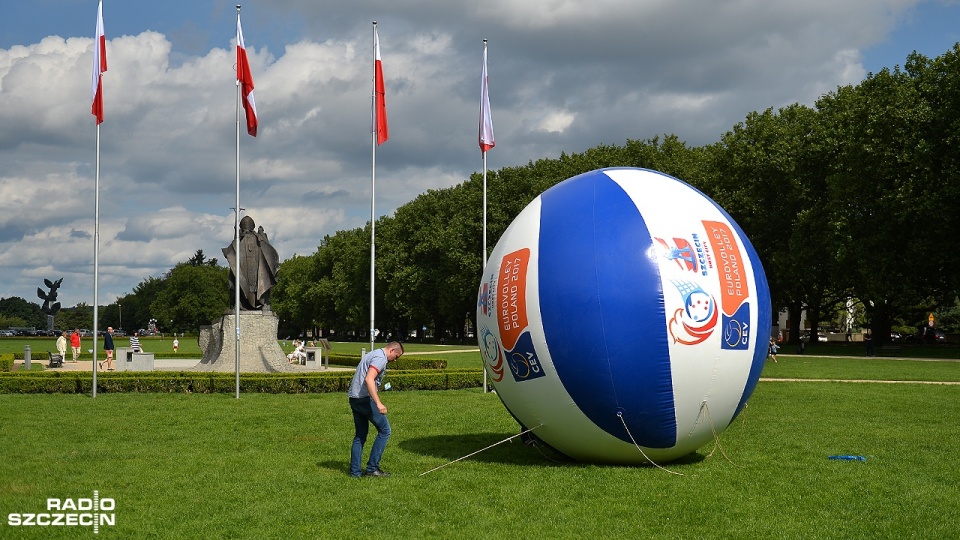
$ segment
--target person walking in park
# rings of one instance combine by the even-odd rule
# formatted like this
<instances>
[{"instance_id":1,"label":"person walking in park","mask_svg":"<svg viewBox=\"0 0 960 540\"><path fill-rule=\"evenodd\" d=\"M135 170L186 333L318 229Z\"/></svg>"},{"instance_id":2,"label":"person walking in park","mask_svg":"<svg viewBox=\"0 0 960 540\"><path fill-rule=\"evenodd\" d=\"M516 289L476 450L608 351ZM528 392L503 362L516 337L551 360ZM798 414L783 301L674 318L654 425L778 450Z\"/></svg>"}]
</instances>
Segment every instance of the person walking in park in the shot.
<instances>
[{"instance_id":1,"label":"person walking in park","mask_svg":"<svg viewBox=\"0 0 960 540\"><path fill-rule=\"evenodd\" d=\"M366 476L375 477L386 477L390 474L380 469L380 462L392 430L387 417L387 408L380 399L378 391L388 364L400 358L404 352L402 344L398 342L392 342L384 347L367 353L360 361L347 393L352 411L355 427L355 435L351 449L350 475L354 477ZM371 422L377 431L365 469L361 470L361 464L363 449Z\"/></svg>"},{"instance_id":2,"label":"person walking in park","mask_svg":"<svg viewBox=\"0 0 960 540\"><path fill-rule=\"evenodd\" d=\"M179 341L177 337L175 335L173 342L173 352L176 353L178 352L179 346Z\"/></svg>"},{"instance_id":3,"label":"person walking in park","mask_svg":"<svg viewBox=\"0 0 960 540\"><path fill-rule=\"evenodd\" d=\"M104 336L104 344L103 346L106 356L105 360L99 363L101 369L103 368L103 364L106 363L109 372L114 370L113 363L113 359L115 347L112 335L113 331L112 327L108 327L107 331Z\"/></svg>"},{"instance_id":4,"label":"person walking in park","mask_svg":"<svg viewBox=\"0 0 960 540\"><path fill-rule=\"evenodd\" d=\"M132 336L131 336L129 340L130 346L133 350L133 351L138 353L142 351L138 335L138 332L134 332Z\"/></svg>"},{"instance_id":5,"label":"person walking in park","mask_svg":"<svg viewBox=\"0 0 960 540\"><path fill-rule=\"evenodd\" d=\"M67 339L67 335L66 331L62 331L56 342L56 347L61 358L61 363L66 357Z\"/></svg>"},{"instance_id":6,"label":"person walking in park","mask_svg":"<svg viewBox=\"0 0 960 540\"><path fill-rule=\"evenodd\" d=\"M71 346L72 350L72 362L76 363L81 353L81 340L80 335L79 328L76 328L70 337Z\"/></svg>"}]
</instances>

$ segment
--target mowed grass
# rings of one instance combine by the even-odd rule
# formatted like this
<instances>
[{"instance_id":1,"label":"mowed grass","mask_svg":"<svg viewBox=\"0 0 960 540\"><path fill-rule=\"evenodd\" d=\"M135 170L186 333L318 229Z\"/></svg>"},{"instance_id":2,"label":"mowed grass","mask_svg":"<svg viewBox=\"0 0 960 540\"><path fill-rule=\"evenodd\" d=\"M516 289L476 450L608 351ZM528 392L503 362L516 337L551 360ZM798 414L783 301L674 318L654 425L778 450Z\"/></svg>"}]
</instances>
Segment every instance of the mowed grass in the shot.
<instances>
[{"instance_id":1,"label":"mowed grass","mask_svg":"<svg viewBox=\"0 0 960 540\"><path fill-rule=\"evenodd\" d=\"M776 363L768 360L765 365L761 376L773 378L832 379L859 380L918 381L960 381L960 361L916 359L901 359L850 357L792 356L780 354Z\"/></svg>"},{"instance_id":2,"label":"mowed grass","mask_svg":"<svg viewBox=\"0 0 960 540\"><path fill-rule=\"evenodd\" d=\"M43 512L47 498L109 497L116 500L116 526L100 528L100 536L121 538L960 538L960 468L955 459L960 423L960 386L823 382L760 382L745 412L720 436L720 450L713 443L666 467L680 476L650 466L626 467L561 463L549 452L510 441L421 477L424 472L519 433L517 425L495 395L478 390L384 393L394 431L382 464L393 476L387 479L347 477L347 461L354 428L344 394L288 395L244 394L239 400L230 395L141 394L59 395L0 395L0 440L5 456L0 462L0 538L78 538L93 534L89 527L11 527L5 518L12 512ZM937 380L941 364L921 361L907 365L913 378ZM860 361L861 374L845 378L865 379L882 361ZM864 455L866 462L829 460L835 454Z\"/></svg>"}]
</instances>

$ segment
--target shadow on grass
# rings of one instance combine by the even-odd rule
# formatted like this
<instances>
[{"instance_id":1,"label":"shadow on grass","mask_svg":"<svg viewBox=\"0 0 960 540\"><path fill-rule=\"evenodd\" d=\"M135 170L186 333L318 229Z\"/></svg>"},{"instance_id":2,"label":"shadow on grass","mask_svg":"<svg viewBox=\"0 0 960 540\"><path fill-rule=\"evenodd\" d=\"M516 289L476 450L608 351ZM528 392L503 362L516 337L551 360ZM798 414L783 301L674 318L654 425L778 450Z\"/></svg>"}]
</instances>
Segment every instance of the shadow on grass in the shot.
<instances>
[{"instance_id":1,"label":"shadow on grass","mask_svg":"<svg viewBox=\"0 0 960 540\"><path fill-rule=\"evenodd\" d=\"M489 448L486 448L516 434L504 433L473 433L473 434L439 435L408 439L398 445L407 451L451 461L479 451L468 459L488 463L547 465L572 463L569 459L541 443L536 446L525 444L518 437Z\"/></svg>"},{"instance_id":2,"label":"shadow on grass","mask_svg":"<svg viewBox=\"0 0 960 540\"><path fill-rule=\"evenodd\" d=\"M477 433L446 436L433 436L409 439L398 444L403 450L431 456L449 461L453 461L476 452L469 460L490 463L549 466L566 466L575 467L593 465L576 462L557 452L547 445L539 441L535 444L524 444L519 437L488 448L514 434L494 433ZM669 463L673 465L690 465L701 462L705 459L703 455L694 452Z\"/></svg>"},{"instance_id":3,"label":"shadow on grass","mask_svg":"<svg viewBox=\"0 0 960 540\"><path fill-rule=\"evenodd\" d=\"M329 470L329 471L341 473L346 476L349 476L350 471L349 458L345 460L331 460L319 461L316 463L317 467Z\"/></svg>"}]
</instances>

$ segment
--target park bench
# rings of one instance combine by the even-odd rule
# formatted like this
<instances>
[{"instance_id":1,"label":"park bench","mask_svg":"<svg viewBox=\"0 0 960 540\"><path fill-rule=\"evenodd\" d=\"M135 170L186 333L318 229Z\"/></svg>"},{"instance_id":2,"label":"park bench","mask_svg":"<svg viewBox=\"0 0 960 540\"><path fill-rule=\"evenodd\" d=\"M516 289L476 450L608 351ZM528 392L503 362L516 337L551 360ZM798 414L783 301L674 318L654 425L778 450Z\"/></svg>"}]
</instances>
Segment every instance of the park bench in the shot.
<instances>
[{"instance_id":1,"label":"park bench","mask_svg":"<svg viewBox=\"0 0 960 540\"><path fill-rule=\"evenodd\" d=\"M47 350L49 361L48 368L58 368L63 367L63 356L59 354L54 354Z\"/></svg>"},{"instance_id":2,"label":"park bench","mask_svg":"<svg viewBox=\"0 0 960 540\"><path fill-rule=\"evenodd\" d=\"M898 356L901 351L901 346L897 345L882 345L880 348L880 356Z\"/></svg>"}]
</instances>

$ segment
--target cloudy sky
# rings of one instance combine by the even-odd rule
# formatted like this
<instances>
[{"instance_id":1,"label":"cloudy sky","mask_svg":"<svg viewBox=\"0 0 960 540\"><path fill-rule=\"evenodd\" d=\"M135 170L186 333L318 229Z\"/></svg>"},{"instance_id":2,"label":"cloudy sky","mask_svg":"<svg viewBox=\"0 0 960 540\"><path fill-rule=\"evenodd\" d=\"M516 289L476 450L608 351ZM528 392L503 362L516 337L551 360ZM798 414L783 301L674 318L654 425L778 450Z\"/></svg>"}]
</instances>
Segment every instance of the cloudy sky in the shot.
<instances>
[{"instance_id":1,"label":"cloudy sky","mask_svg":"<svg viewBox=\"0 0 960 540\"><path fill-rule=\"evenodd\" d=\"M812 104L818 96L884 68L902 64L913 49L934 58L960 40L960 4L955 0L812 0L806 1L666 0L404 0L258 0L242 5L243 30L255 84L261 132L240 137L240 205L270 236L282 258L313 253L324 235L364 225L370 218L372 21L377 20L386 84L390 139L376 150L376 212L384 216L428 189L450 187L483 169L477 138L482 39L489 39L489 79L496 147L488 155L488 168L495 169L609 144L673 133L693 146L714 142L749 112L796 103ZM103 7L109 71L104 75L105 120L101 127L99 302L108 305L149 276L157 276L200 250L223 261L221 249L232 241L236 190L235 3L219 0L105 1ZM97 0L32 0L6 3L0 22L0 297L20 296L33 302L44 278L65 278L59 296L65 306L94 302L96 124L90 112L90 87Z\"/></svg>"}]
</instances>

